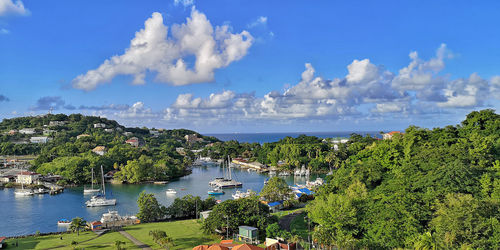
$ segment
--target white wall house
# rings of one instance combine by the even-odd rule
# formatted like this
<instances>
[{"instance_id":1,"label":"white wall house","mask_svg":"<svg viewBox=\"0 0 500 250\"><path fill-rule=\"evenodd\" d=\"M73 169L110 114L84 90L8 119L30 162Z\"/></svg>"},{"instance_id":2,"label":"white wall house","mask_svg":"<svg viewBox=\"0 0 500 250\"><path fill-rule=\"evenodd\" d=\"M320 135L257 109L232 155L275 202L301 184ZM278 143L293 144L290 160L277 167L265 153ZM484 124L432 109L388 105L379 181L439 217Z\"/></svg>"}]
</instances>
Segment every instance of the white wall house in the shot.
<instances>
[{"instance_id":1,"label":"white wall house","mask_svg":"<svg viewBox=\"0 0 500 250\"><path fill-rule=\"evenodd\" d=\"M35 181L39 179L41 175L37 173L28 171L24 171L17 174L17 183L30 184L34 183Z\"/></svg>"},{"instance_id":2,"label":"white wall house","mask_svg":"<svg viewBox=\"0 0 500 250\"><path fill-rule=\"evenodd\" d=\"M30 140L31 143L46 143L50 141L52 139L48 137L31 137Z\"/></svg>"},{"instance_id":3,"label":"white wall house","mask_svg":"<svg viewBox=\"0 0 500 250\"><path fill-rule=\"evenodd\" d=\"M93 124L94 128L105 128L106 126L106 124L102 123L95 123L97 124Z\"/></svg>"},{"instance_id":4,"label":"white wall house","mask_svg":"<svg viewBox=\"0 0 500 250\"><path fill-rule=\"evenodd\" d=\"M19 133L24 134L34 134L36 133L35 128L24 128L20 130L19 129Z\"/></svg>"}]
</instances>

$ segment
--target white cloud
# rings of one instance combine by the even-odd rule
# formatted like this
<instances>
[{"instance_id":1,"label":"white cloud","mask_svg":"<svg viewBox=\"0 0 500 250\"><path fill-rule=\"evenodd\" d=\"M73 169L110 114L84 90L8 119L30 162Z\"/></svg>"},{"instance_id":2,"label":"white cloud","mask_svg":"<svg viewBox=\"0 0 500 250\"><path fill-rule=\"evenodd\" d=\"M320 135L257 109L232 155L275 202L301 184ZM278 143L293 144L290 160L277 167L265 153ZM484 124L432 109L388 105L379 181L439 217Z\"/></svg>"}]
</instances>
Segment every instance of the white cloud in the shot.
<instances>
[{"instance_id":1,"label":"white cloud","mask_svg":"<svg viewBox=\"0 0 500 250\"><path fill-rule=\"evenodd\" d=\"M248 28L252 28L260 25L264 25L265 26L267 24L268 18L264 16L259 16L259 17L247 25Z\"/></svg>"},{"instance_id":2,"label":"white cloud","mask_svg":"<svg viewBox=\"0 0 500 250\"><path fill-rule=\"evenodd\" d=\"M194 0L174 0L174 5L183 5L184 7L188 7L194 5Z\"/></svg>"},{"instance_id":3,"label":"white cloud","mask_svg":"<svg viewBox=\"0 0 500 250\"><path fill-rule=\"evenodd\" d=\"M149 108L144 105L144 103L139 101L139 102L134 103L129 109L114 113L114 116L124 119L134 119L151 118L155 118L159 116L157 113L155 113Z\"/></svg>"},{"instance_id":4,"label":"white cloud","mask_svg":"<svg viewBox=\"0 0 500 250\"><path fill-rule=\"evenodd\" d=\"M473 107L482 106L483 102L488 98L490 88L489 84L487 80L483 79L475 73L472 73L469 78L465 79L459 79L449 82L446 88L443 90L446 101L437 103L438 107Z\"/></svg>"},{"instance_id":5,"label":"white cloud","mask_svg":"<svg viewBox=\"0 0 500 250\"><path fill-rule=\"evenodd\" d=\"M0 16L11 14L14 15L25 15L29 13L27 9L24 6L23 2L19 0L15 0L15 2L12 0L0 0Z\"/></svg>"},{"instance_id":6,"label":"white cloud","mask_svg":"<svg viewBox=\"0 0 500 250\"><path fill-rule=\"evenodd\" d=\"M10 33L10 31L4 28L0 28L0 35L5 35Z\"/></svg>"},{"instance_id":7,"label":"white cloud","mask_svg":"<svg viewBox=\"0 0 500 250\"><path fill-rule=\"evenodd\" d=\"M175 24L171 26L171 35L168 37L168 27L163 24L163 18L161 14L156 12L145 23L145 28L139 31L123 55L113 56L97 68L75 78L72 83L75 88L86 90L91 90L104 83L109 82L117 75L130 75L134 77L132 84L144 84L146 72L157 72L155 81L168 83L175 85L183 85L213 81L215 70L226 67L233 62L239 60L245 56L253 42L253 38L248 31L232 34L228 25L213 27L204 14L199 12L193 6L191 16L187 18L187 22L181 25ZM190 67L187 60L190 55L195 57L194 65Z\"/></svg>"}]
</instances>

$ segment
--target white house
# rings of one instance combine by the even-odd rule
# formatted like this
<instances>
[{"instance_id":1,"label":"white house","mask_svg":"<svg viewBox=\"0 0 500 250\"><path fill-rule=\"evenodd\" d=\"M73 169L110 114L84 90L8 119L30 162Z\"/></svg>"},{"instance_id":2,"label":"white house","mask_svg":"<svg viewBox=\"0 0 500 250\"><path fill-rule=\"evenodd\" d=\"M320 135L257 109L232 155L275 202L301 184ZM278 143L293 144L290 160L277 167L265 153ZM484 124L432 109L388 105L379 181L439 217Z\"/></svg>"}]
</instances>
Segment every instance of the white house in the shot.
<instances>
[{"instance_id":1,"label":"white house","mask_svg":"<svg viewBox=\"0 0 500 250\"><path fill-rule=\"evenodd\" d=\"M52 139L48 137L31 137L30 140L31 143L46 143L50 141Z\"/></svg>"},{"instance_id":2,"label":"white house","mask_svg":"<svg viewBox=\"0 0 500 250\"><path fill-rule=\"evenodd\" d=\"M104 129L105 132L111 133L115 130L112 128L107 128L109 129Z\"/></svg>"},{"instance_id":3,"label":"white house","mask_svg":"<svg viewBox=\"0 0 500 250\"><path fill-rule=\"evenodd\" d=\"M35 128L24 128L20 130L19 129L19 133L24 134L34 134L36 133Z\"/></svg>"},{"instance_id":4,"label":"white house","mask_svg":"<svg viewBox=\"0 0 500 250\"><path fill-rule=\"evenodd\" d=\"M102 146L98 146L96 147L91 151L99 155L103 156L106 152L106 150L107 152L106 147Z\"/></svg>"},{"instance_id":5,"label":"white house","mask_svg":"<svg viewBox=\"0 0 500 250\"><path fill-rule=\"evenodd\" d=\"M93 124L94 128L105 128L106 126L106 124L102 123L95 123L97 124Z\"/></svg>"},{"instance_id":6,"label":"white house","mask_svg":"<svg viewBox=\"0 0 500 250\"><path fill-rule=\"evenodd\" d=\"M62 126L66 124L66 121L50 121L49 124L49 126Z\"/></svg>"},{"instance_id":7,"label":"white house","mask_svg":"<svg viewBox=\"0 0 500 250\"><path fill-rule=\"evenodd\" d=\"M31 184L40 178L41 175L37 173L28 171L22 171L24 172L19 172L17 176L17 183L27 184Z\"/></svg>"}]
</instances>

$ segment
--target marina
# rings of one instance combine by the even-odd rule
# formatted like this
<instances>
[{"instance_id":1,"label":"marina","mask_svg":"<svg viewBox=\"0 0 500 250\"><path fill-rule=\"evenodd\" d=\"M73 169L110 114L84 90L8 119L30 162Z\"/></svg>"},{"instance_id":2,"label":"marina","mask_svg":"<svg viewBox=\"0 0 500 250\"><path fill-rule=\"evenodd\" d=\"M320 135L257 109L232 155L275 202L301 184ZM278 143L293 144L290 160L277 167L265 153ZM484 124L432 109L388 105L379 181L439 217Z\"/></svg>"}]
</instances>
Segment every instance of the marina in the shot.
<instances>
[{"instance_id":1,"label":"marina","mask_svg":"<svg viewBox=\"0 0 500 250\"><path fill-rule=\"evenodd\" d=\"M90 198L83 194L83 187L66 188L60 195L42 195L20 196L14 194L15 189L9 188L0 189L0 209L4 214L0 235L11 236L33 234L38 230L44 232L67 231L67 226L58 226L57 222L62 218L71 219L77 217L81 217L90 222L100 220L103 214L112 210L124 215L134 215L138 212L137 201L139 194L143 191L154 194L160 203L166 206L170 205L175 199L190 194L204 199L209 197L207 191L211 189L207 182L217 177L223 176L223 172L217 163L206 163L202 166L194 167L191 174L169 182L165 185L145 184L114 184L106 183L106 192L110 198L119 200L115 206L93 207L86 207L85 202ZM257 192L261 190L265 181L270 175L244 169L234 168L231 174L243 183L241 188L235 188L228 192L215 196L217 200L233 199L232 195L239 191L246 192L248 188ZM312 173L311 178L289 176L283 177L289 185L304 184L310 180L315 180L317 176ZM166 189L176 189L176 194L166 195Z\"/></svg>"}]
</instances>

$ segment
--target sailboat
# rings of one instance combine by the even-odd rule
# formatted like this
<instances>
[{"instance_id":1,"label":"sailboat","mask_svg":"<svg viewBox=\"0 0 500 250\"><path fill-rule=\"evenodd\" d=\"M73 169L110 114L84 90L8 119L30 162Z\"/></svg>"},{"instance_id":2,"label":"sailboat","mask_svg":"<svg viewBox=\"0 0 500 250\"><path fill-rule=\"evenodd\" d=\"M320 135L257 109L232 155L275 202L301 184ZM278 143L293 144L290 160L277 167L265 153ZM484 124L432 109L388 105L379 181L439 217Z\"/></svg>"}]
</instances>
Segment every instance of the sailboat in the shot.
<instances>
[{"instance_id":1,"label":"sailboat","mask_svg":"<svg viewBox=\"0 0 500 250\"><path fill-rule=\"evenodd\" d=\"M16 189L14 192L15 195L20 196L27 196L34 195L34 194L33 190L29 189L24 189L24 185L22 181L21 183L22 185L22 189Z\"/></svg>"},{"instance_id":2,"label":"sailboat","mask_svg":"<svg viewBox=\"0 0 500 250\"><path fill-rule=\"evenodd\" d=\"M84 194L87 194L100 192L100 189L98 188L94 188L94 169L92 168L91 170L92 174L91 179L92 177L91 182L91 188L84 187Z\"/></svg>"},{"instance_id":3,"label":"sailboat","mask_svg":"<svg viewBox=\"0 0 500 250\"><path fill-rule=\"evenodd\" d=\"M230 160L229 156L228 155L228 166L227 164L228 171L228 175L226 179L218 183L217 186L220 188L226 188L241 187L242 185L242 183L232 179Z\"/></svg>"},{"instance_id":4,"label":"sailboat","mask_svg":"<svg viewBox=\"0 0 500 250\"><path fill-rule=\"evenodd\" d=\"M94 196L92 196L92 198L86 202L86 206L88 207L107 206L112 206L116 205L116 199L107 199L105 195L105 187L103 169L102 164L101 166L102 186L102 194Z\"/></svg>"}]
</instances>

